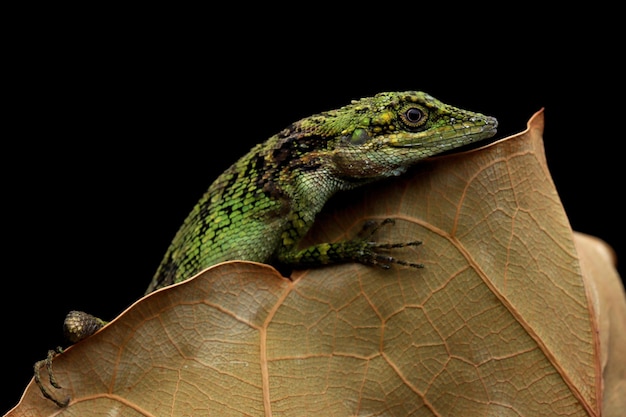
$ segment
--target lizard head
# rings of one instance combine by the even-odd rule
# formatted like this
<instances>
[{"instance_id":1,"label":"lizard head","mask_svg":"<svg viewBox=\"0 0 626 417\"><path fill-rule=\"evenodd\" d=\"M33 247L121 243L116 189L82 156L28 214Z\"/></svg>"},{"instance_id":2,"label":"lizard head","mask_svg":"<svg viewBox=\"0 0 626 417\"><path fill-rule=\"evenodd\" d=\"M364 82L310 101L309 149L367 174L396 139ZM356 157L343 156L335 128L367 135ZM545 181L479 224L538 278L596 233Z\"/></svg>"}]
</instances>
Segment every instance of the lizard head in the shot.
<instances>
[{"instance_id":1,"label":"lizard head","mask_svg":"<svg viewBox=\"0 0 626 417\"><path fill-rule=\"evenodd\" d=\"M493 136L496 132L497 122L495 118L447 105L423 92L385 92L372 97L354 101L349 105L311 117L302 121L301 128L326 138L324 149L318 149L327 161L332 161L331 168L335 175L345 180L362 181L402 174L409 166L425 158Z\"/></svg>"}]
</instances>

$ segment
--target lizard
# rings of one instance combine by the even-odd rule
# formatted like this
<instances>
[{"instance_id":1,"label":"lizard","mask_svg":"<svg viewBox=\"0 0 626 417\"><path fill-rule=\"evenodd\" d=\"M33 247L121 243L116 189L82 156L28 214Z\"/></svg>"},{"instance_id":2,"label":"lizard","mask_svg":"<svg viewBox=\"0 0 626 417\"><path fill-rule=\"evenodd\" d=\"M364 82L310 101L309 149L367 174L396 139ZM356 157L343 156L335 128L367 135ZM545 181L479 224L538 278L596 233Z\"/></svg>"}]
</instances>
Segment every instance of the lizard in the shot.
<instances>
[{"instance_id":1,"label":"lizard","mask_svg":"<svg viewBox=\"0 0 626 417\"><path fill-rule=\"evenodd\" d=\"M335 193L352 189L378 180L403 174L408 168L426 158L495 136L498 123L496 118L448 105L424 92L416 91L382 93L352 101L343 107L319 113L293 123L256 146L219 175L193 208L174 237L144 294L188 279L207 267L229 260L243 260L305 268L349 262L378 266L387 269L393 264L419 268L422 264L407 262L389 255L389 249L420 245L421 241L382 243L372 239L378 227L394 221L390 219L368 227L368 233L349 240L330 243L319 243L302 249L298 245L314 223L316 216ZM98 331L107 322L86 313L74 311L67 315L64 326L66 336L73 344ZM35 379L46 397L63 406L68 404L52 398L40 382L38 370L44 361L48 367L51 384L58 388L51 371L53 350L46 359L35 364Z\"/></svg>"}]
</instances>

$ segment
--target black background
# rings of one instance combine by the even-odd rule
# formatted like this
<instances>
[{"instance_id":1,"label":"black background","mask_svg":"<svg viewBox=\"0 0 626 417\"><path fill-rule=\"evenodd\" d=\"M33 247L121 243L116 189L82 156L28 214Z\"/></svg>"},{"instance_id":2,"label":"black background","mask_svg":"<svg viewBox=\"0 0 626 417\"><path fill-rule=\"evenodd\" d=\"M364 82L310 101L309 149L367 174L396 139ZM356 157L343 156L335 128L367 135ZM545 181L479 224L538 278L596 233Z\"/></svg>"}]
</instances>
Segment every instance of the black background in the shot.
<instances>
[{"instance_id":1,"label":"black background","mask_svg":"<svg viewBox=\"0 0 626 417\"><path fill-rule=\"evenodd\" d=\"M168 244L187 213L216 176L251 147L298 119L380 91L421 89L450 104L498 117L500 124L498 138L520 132L535 112L545 107L545 146L549 167L573 229L597 236L611 244L621 261L626 256L623 238L623 210L619 198L623 191L624 110L609 103L622 100L622 71L609 46L580 42L583 37L547 38L548 22L527 21L523 37L506 37L514 27L477 31L471 26L449 38L448 29L400 31L386 26L374 31L365 20L361 29L330 19L320 26L288 22L288 27L233 27L206 31L212 22L173 23L163 16L159 22L125 25L99 23L94 31L88 22L69 30L60 26L15 51L13 87L18 90L8 119L16 129L5 136L4 171L5 244L2 255L5 267L2 305L4 377L3 411L15 405L31 377L33 363L63 341L60 327L67 311L78 308L111 319L142 295Z\"/></svg>"}]
</instances>

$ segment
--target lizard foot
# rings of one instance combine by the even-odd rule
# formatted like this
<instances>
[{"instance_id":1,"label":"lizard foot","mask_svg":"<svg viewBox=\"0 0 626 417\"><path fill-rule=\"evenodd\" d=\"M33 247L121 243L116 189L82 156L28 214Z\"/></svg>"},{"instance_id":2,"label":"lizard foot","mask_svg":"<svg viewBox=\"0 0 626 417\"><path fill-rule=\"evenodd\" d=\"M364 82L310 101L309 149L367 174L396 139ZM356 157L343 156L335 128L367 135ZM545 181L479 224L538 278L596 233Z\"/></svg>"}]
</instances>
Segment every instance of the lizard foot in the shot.
<instances>
[{"instance_id":1,"label":"lizard foot","mask_svg":"<svg viewBox=\"0 0 626 417\"><path fill-rule=\"evenodd\" d=\"M84 312L78 311L72 311L67 314L63 325L65 337L73 343L75 343L91 335L104 326L106 322L96 317ZM46 358L37 362L34 366L34 379L42 394L46 398L52 401L61 408L65 407L69 404L70 398L68 397L63 400L58 400L44 385L41 379L40 369L45 366L47 371L50 384L53 388L60 389L62 388L56 380L52 367L53 359L59 354L63 352L62 347L58 347L54 350L49 350Z\"/></svg>"},{"instance_id":2,"label":"lizard foot","mask_svg":"<svg viewBox=\"0 0 626 417\"><path fill-rule=\"evenodd\" d=\"M384 269L389 269L392 264L396 264L409 267L418 268L423 268L424 264L408 262L385 254L379 253L379 249L384 250L400 248L410 246L418 246L423 243L420 241L414 241L394 243L379 243L372 240L372 236L383 226L395 224L395 220L391 218L387 218L382 221L371 220L366 222L363 227L354 243L360 246L360 249L356 250L357 256L356 258L359 262L380 267Z\"/></svg>"},{"instance_id":3,"label":"lizard foot","mask_svg":"<svg viewBox=\"0 0 626 417\"><path fill-rule=\"evenodd\" d=\"M66 407L69 404L70 398L68 397L63 400L58 400L43 384L41 380L40 369L44 366L46 367L49 378L50 385L55 388L60 389L62 388L55 379L52 367L53 358L64 351L60 346L53 350L49 350L46 358L35 363L34 368L34 379L42 394L46 398L54 402L58 406L62 408Z\"/></svg>"},{"instance_id":4,"label":"lizard foot","mask_svg":"<svg viewBox=\"0 0 626 417\"><path fill-rule=\"evenodd\" d=\"M316 267L323 265L351 262L356 262L367 265L377 266L384 269L388 269L394 264L416 268L422 268L423 264L408 262L391 256L384 252L393 249L421 245L422 241L414 241L395 243L379 243L371 238L381 227L395 224L395 219L388 218L382 221L367 221L355 239L329 243L324 243L313 245L299 251L286 251L279 253L279 261L283 264L297 268Z\"/></svg>"}]
</instances>

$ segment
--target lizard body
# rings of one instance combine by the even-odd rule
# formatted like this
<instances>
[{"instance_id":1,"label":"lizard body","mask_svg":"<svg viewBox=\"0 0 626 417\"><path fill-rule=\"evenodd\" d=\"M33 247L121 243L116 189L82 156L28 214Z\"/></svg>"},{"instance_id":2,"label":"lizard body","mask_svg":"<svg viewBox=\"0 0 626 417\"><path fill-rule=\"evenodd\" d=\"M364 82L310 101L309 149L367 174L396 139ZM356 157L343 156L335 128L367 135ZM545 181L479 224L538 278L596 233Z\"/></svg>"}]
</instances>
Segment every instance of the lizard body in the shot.
<instances>
[{"instance_id":1,"label":"lizard body","mask_svg":"<svg viewBox=\"0 0 626 417\"><path fill-rule=\"evenodd\" d=\"M337 192L351 189L369 182L401 174L410 166L427 157L493 136L496 132L497 119L449 106L422 92L379 93L373 97L352 101L349 105L302 119L252 149L216 179L189 215L175 236L145 294L186 279L207 267L226 260L246 260L268 263L278 262L297 267L352 261L376 264L375 254L366 247L351 249L340 243L332 244L330 253L324 244L298 251L297 245L311 227L317 215L331 196Z\"/></svg>"},{"instance_id":2,"label":"lizard body","mask_svg":"<svg viewBox=\"0 0 626 417\"><path fill-rule=\"evenodd\" d=\"M176 234L145 293L185 280L208 267L227 260L246 260L264 263L278 263L297 268L344 262L355 262L386 267L391 263L420 267L382 254L378 250L420 244L416 242L385 244L373 242L367 237L332 243L322 243L299 250L298 244L312 226L317 215L333 194L385 178L400 175L413 165L430 156L454 149L495 135L498 122L495 118L447 105L424 92L386 92L358 100L338 109L324 112L297 121L264 142L255 146L216 179L190 213ZM71 312L65 320L66 334L72 343L85 338L103 326L106 322L82 312ZM67 404L53 398L39 381L39 362L35 367L35 378L45 396L61 406ZM51 355L45 362L51 371ZM57 386L50 372L52 386Z\"/></svg>"}]
</instances>

